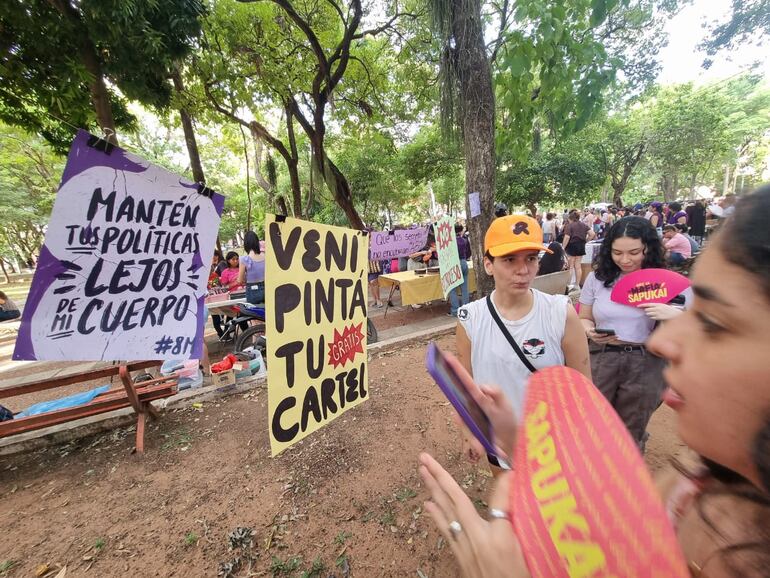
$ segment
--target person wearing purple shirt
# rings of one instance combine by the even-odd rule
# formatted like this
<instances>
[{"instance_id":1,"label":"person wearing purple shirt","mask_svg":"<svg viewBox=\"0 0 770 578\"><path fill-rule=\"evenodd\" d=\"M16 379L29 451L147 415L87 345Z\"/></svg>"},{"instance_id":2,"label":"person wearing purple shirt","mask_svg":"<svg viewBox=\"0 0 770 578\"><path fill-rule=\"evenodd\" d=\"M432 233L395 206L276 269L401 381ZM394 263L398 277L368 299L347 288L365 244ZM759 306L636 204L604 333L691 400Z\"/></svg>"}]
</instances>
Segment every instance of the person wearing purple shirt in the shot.
<instances>
[{"instance_id":1,"label":"person wearing purple shirt","mask_svg":"<svg viewBox=\"0 0 770 578\"><path fill-rule=\"evenodd\" d=\"M673 202L669 204L669 212L667 220L667 224L671 225L682 224L688 224L688 217L686 212L682 210L682 205L677 202Z\"/></svg>"},{"instance_id":2,"label":"person wearing purple shirt","mask_svg":"<svg viewBox=\"0 0 770 578\"><path fill-rule=\"evenodd\" d=\"M454 228L460 261L461 270L463 275L463 281L460 286L461 294L461 303L457 293L457 287L450 292L450 312L447 314L452 317L457 317L457 312L460 307L469 303L468 274L468 261L471 257L471 250L469 240L462 236L463 228L462 224L456 223Z\"/></svg>"}]
</instances>

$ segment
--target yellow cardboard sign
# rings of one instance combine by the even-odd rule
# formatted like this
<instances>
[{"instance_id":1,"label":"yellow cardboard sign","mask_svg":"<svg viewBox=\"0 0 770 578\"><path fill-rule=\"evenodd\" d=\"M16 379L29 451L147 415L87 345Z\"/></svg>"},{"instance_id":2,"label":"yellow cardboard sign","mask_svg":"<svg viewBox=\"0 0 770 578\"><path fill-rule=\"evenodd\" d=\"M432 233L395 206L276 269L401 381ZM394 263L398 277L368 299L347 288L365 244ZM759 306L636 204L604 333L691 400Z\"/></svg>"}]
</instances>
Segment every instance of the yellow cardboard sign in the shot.
<instances>
[{"instance_id":1,"label":"yellow cardboard sign","mask_svg":"<svg viewBox=\"0 0 770 578\"><path fill-rule=\"evenodd\" d=\"M265 236L267 243L265 275L269 429L272 455L276 455L368 398L366 340L367 310L368 239L362 232L289 218L279 222L274 215L266 215Z\"/></svg>"}]
</instances>

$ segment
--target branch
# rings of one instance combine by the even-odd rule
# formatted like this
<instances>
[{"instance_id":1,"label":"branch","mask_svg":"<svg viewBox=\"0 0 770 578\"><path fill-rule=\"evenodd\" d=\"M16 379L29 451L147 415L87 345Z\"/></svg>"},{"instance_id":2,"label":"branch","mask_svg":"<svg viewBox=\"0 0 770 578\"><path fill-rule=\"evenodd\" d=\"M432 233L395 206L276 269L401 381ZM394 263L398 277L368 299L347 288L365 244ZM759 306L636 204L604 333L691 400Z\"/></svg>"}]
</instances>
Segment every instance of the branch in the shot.
<instances>
[{"instance_id":1,"label":"branch","mask_svg":"<svg viewBox=\"0 0 770 578\"><path fill-rule=\"evenodd\" d=\"M352 19L349 25L345 29L343 37L329 61L329 65L339 60L336 68L332 74L323 90L319 92L317 100L318 104L325 104L332 92L343 76L350 58L350 46L352 42L354 34L360 23L362 16L362 6L360 0L353 0L352 5L354 10Z\"/></svg>"},{"instance_id":2,"label":"branch","mask_svg":"<svg viewBox=\"0 0 770 578\"><path fill-rule=\"evenodd\" d=\"M358 62L363 67L367 77L368 82L372 90L372 93L380 108L384 112L385 108L377 94L377 90L373 82L370 71L368 67L364 61L359 58L355 56L351 56L351 60Z\"/></svg>"},{"instance_id":3,"label":"branch","mask_svg":"<svg viewBox=\"0 0 770 578\"><path fill-rule=\"evenodd\" d=\"M491 43L494 47L490 59L491 64L495 62L499 50L502 45L505 32L506 32L509 25L508 19L509 15L509 0L504 0L503 6L500 10L500 26L496 40Z\"/></svg>"},{"instance_id":4,"label":"branch","mask_svg":"<svg viewBox=\"0 0 770 578\"><path fill-rule=\"evenodd\" d=\"M287 160L292 158L289 152L281 141L273 136L264 126L255 120L248 122L227 109L218 102L211 92L210 88L215 82L203 82L204 91L208 99L216 110L231 120L244 127L248 128L253 136L264 140L274 148Z\"/></svg>"},{"instance_id":5,"label":"branch","mask_svg":"<svg viewBox=\"0 0 770 578\"><path fill-rule=\"evenodd\" d=\"M319 65L319 77L328 79L329 73L329 62L318 38L307 21L302 18L296 11L289 0L271 0L277 5L284 10L305 35L313 50ZM242 3L252 3L260 0L237 0Z\"/></svg>"},{"instance_id":6,"label":"branch","mask_svg":"<svg viewBox=\"0 0 770 578\"><path fill-rule=\"evenodd\" d=\"M343 25L347 26L347 23L346 18L338 4L332 0L327 0L329 4L333 5L332 6L339 16L343 24Z\"/></svg>"},{"instance_id":7,"label":"branch","mask_svg":"<svg viewBox=\"0 0 770 578\"><path fill-rule=\"evenodd\" d=\"M261 171L261 167L263 148L263 143L261 139L253 138L255 149L255 173L258 185L270 195L275 191L272 185L264 176Z\"/></svg>"},{"instance_id":8,"label":"branch","mask_svg":"<svg viewBox=\"0 0 770 578\"><path fill-rule=\"evenodd\" d=\"M403 16L408 16L416 19L416 15L412 13L397 13L392 17L385 23L375 28L362 31L362 32L353 35L352 39L361 39L368 35L371 36L375 36L391 28L396 20Z\"/></svg>"}]
</instances>

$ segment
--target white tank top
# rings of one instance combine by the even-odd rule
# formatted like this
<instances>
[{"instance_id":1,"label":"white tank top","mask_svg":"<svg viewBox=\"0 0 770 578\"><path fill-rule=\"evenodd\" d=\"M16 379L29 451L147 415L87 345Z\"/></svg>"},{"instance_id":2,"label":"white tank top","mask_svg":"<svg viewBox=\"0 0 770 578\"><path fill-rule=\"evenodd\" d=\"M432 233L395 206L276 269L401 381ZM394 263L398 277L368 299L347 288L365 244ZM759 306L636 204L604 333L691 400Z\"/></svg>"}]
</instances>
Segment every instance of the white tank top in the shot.
<instances>
[{"instance_id":1,"label":"white tank top","mask_svg":"<svg viewBox=\"0 0 770 578\"><path fill-rule=\"evenodd\" d=\"M527 383L531 373L516 354L491 315L485 299L480 299L458 309L458 318L471 342L471 361L474 380L479 384L497 385L505 392L518 418L522 419ZM524 317L516 321L508 321L497 312L508 331L533 366L537 369L553 366L564 365L565 360L561 344L564 336L569 301L567 296L546 294L534 289L530 289L534 297L533 307ZM491 298L494 305L495 291Z\"/></svg>"}]
</instances>

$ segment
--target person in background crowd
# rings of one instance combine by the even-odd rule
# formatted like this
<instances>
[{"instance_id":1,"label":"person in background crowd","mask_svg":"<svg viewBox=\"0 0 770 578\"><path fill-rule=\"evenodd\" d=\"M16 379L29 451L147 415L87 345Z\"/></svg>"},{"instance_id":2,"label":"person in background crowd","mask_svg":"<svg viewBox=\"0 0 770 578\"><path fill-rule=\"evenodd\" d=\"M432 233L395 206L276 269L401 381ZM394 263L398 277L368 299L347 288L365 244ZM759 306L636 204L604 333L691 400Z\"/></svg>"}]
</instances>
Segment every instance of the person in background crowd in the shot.
<instances>
[{"instance_id":1,"label":"person in background crowd","mask_svg":"<svg viewBox=\"0 0 770 578\"><path fill-rule=\"evenodd\" d=\"M379 283L379 276L385 271L386 261L382 261L370 260L369 262L368 283L369 289L374 299L373 307L378 308L382 308L384 304L381 299L381 289Z\"/></svg>"},{"instance_id":2,"label":"person in background crowd","mask_svg":"<svg viewBox=\"0 0 770 578\"><path fill-rule=\"evenodd\" d=\"M219 272L218 270L220 265L227 265L219 250L215 250L212 259L209 278L207 284L209 289L215 288L221 285ZM223 333L222 320L222 315L212 314L211 317L213 326L218 337L222 337Z\"/></svg>"},{"instance_id":3,"label":"person in background crowd","mask_svg":"<svg viewBox=\"0 0 770 578\"><path fill-rule=\"evenodd\" d=\"M225 262L229 265L222 272L220 276L220 283L222 287L226 287L232 293L240 291L244 285L239 281L240 267L240 260L238 255L235 251L231 251L226 254ZM238 325L243 330L248 329L248 323L244 321ZM230 322L233 318L229 316L225 318L225 325ZM231 340L234 334L230 334Z\"/></svg>"},{"instance_id":4,"label":"person in background crowd","mask_svg":"<svg viewBox=\"0 0 770 578\"><path fill-rule=\"evenodd\" d=\"M650 204L651 213L649 219L650 223L652 224L653 228L655 228L659 235L662 234L662 229L664 222L664 218L661 210L662 208L662 203L655 201Z\"/></svg>"},{"instance_id":5,"label":"person in background crowd","mask_svg":"<svg viewBox=\"0 0 770 578\"><path fill-rule=\"evenodd\" d=\"M770 187L765 187L739 200L734 215L705 250L692 281L696 298L692 309L661 325L648 342L650 350L670 362L664 376L669 388L663 399L676 412L678 435L693 453L692 464L676 463L657 473L657 485L692 577L706 578L767 578L770 565L770 400L770 367L765 361L770 342L767 328L770 324L770 236ZM510 509L510 485L517 471L500 476L488 506L510 517L484 520L462 489L430 455L420 455L420 474L432 497L424 507L453 550L463 576L490 578L530 578L511 518L521 514ZM481 386L470 391L490 419L497 446L509 451L515 446L517 423L511 411L502 403L499 388ZM632 530L644 522L639 519L628 522Z\"/></svg>"},{"instance_id":6,"label":"person in background crowd","mask_svg":"<svg viewBox=\"0 0 770 578\"><path fill-rule=\"evenodd\" d=\"M556 238L556 226L555 213L549 212L545 214L545 219L542 225L543 231L543 241L546 245Z\"/></svg>"},{"instance_id":7,"label":"person in background crowd","mask_svg":"<svg viewBox=\"0 0 770 578\"><path fill-rule=\"evenodd\" d=\"M507 215L508 214L508 210L504 203L503 203L498 202L495 206L495 210L494 214L496 218L502 217Z\"/></svg>"},{"instance_id":8,"label":"person in background crowd","mask_svg":"<svg viewBox=\"0 0 770 578\"><path fill-rule=\"evenodd\" d=\"M682 205L677 202L673 202L669 204L669 214L667 218L667 224L675 225L678 224L683 224L687 225L687 215L686 211L682 210Z\"/></svg>"},{"instance_id":9,"label":"person in background crowd","mask_svg":"<svg viewBox=\"0 0 770 578\"><path fill-rule=\"evenodd\" d=\"M649 221L636 217L628 217L619 221L610 229L601 246L595 270L588 275L581 292L579 316L590 342L591 365L594 383L612 405L642 451L646 440L646 428L651 415L658 406L663 388L662 372L665 361L647 351L644 343L654 328L654 321L641 309L615 303L611 298L612 289L621 277L642 269L664 267L664 250L659 237Z\"/></svg>"},{"instance_id":10,"label":"person in background crowd","mask_svg":"<svg viewBox=\"0 0 770 578\"><path fill-rule=\"evenodd\" d=\"M705 236L706 214L706 209L704 203L698 199L691 208L691 211L688 216L689 233L698 244L702 244Z\"/></svg>"},{"instance_id":11,"label":"person in background crowd","mask_svg":"<svg viewBox=\"0 0 770 578\"><path fill-rule=\"evenodd\" d=\"M460 307L469 303L470 299L469 294L468 261L471 257L470 245L469 240L462 236L463 230L463 226L459 223L455 223L454 228L461 269L463 277L463 281L459 288L462 296L458 299L457 288L453 289L450 293L450 312L447 314L455 318Z\"/></svg>"},{"instance_id":12,"label":"person in background crowd","mask_svg":"<svg viewBox=\"0 0 770 578\"><path fill-rule=\"evenodd\" d=\"M408 271L408 266L409 256L398 257L398 272ZM394 226L394 230L404 230L405 228L402 224L398 224Z\"/></svg>"},{"instance_id":13,"label":"person in background crowd","mask_svg":"<svg viewBox=\"0 0 770 578\"><path fill-rule=\"evenodd\" d=\"M407 265L407 270L418 270L425 269L430 266L435 266L437 263L437 258L435 237L432 231L428 233L428 235L425 246L421 250L410 255Z\"/></svg>"},{"instance_id":14,"label":"person in background crowd","mask_svg":"<svg viewBox=\"0 0 770 578\"><path fill-rule=\"evenodd\" d=\"M227 268L224 269L220 275L220 282L222 286L228 288L232 293L237 291L242 287L238 280L239 270L239 257L237 253L233 251L229 251L226 255Z\"/></svg>"},{"instance_id":15,"label":"person in background crowd","mask_svg":"<svg viewBox=\"0 0 770 578\"><path fill-rule=\"evenodd\" d=\"M567 255L568 263L568 267L573 273L571 277L575 280L570 283L578 286L582 279L582 270L581 266L582 256L585 255L585 244L595 236L592 230L579 220L579 216L577 212L569 213L569 221L564 229L564 236L562 245Z\"/></svg>"},{"instance_id":16,"label":"person in background crowd","mask_svg":"<svg viewBox=\"0 0 770 578\"><path fill-rule=\"evenodd\" d=\"M0 291L0 321L6 321L15 319L20 317L21 313L17 305L2 291Z\"/></svg>"},{"instance_id":17,"label":"person in background crowd","mask_svg":"<svg viewBox=\"0 0 770 578\"><path fill-rule=\"evenodd\" d=\"M240 257L239 262L238 284L246 286L246 299L249 304L263 304L265 301L265 257L261 254L261 250L258 235L253 231L249 231L245 234L244 241L244 250L247 254Z\"/></svg>"},{"instance_id":18,"label":"person in background crowd","mask_svg":"<svg viewBox=\"0 0 770 578\"><path fill-rule=\"evenodd\" d=\"M561 243L555 241L548 244L548 251L540 259L537 276L540 276L563 271L567 269L567 257L561 244Z\"/></svg>"},{"instance_id":19,"label":"person in background crowd","mask_svg":"<svg viewBox=\"0 0 770 578\"><path fill-rule=\"evenodd\" d=\"M213 254L210 273L215 274L218 278L222 271L227 268L227 264L223 257L222 253L219 249L215 249Z\"/></svg>"},{"instance_id":20,"label":"person in background crowd","mask_svg":"<svg viewBox=\"0 0 770 578\"><path fill-rule=\"evenodd\" d=\"M556 365L567 365L590 377L587 343L575 310L565 295L549 295L531 288L530 284L537 274L539 253L542 249L542 232L535 219L522 215L510 215L493 221L485 235L485 249L484 266L487 273L494 278L495 288L488 299L480 299L459 308L456 338L458 358L471 375L479 382L500 384L517 417L522 415L526 385L530 372L508 341L509 337L517 344L532 366L540 368ZM466 430L464 434L464 452L474 462L483 454L480 443ZM496 322L492 310L500 319L500 325Z\"/></svg>"},{"instance_id":21,"label":"person in background crowd","mask_svg":"<svg viewBox=\"0 0 770 578\"><path fill-rule=\"evenodd\" d=\"M726 218L730 216L734 213L735 209L736 196L733 194L728 194L720 201L719 205L723 210L721 217Z\"/></svg>"},{"instance_id":22,"label":"person in background crowd","mask_svg":"<svg viewBox=\"0 0 770 578\"><path fill-rule=\"evenodd\" d=\"M700 251L700 246L687 232L689 226L682 224L677 224L675 226L679 232L690 243L691 251L691 255L693 255Z\"/></svg>"},{"instance_id":23,"label":"person in background crowd","mask_svg":"<svg viewBox=\"0 0 770 578\"><path fill-rule=\"evenodd\" d=\"M594 209L587 208L584 212L584 216L580 220L585 224L590 228L593 229L593 225L595 221Z\"/></svg>"},{"instance_id":24,"label":"person in background crowd","mask_svg":"<svg viewBox=\"0 0 770 578\"><path fill-rule=\"evenodd\" d=\"M666 250L666 257L668 262L675 266L683 263L692 256L692 250L689 242L679 231L675 225L666 225L663 229L664 246Z\"/></svg>"}]
</instances>

